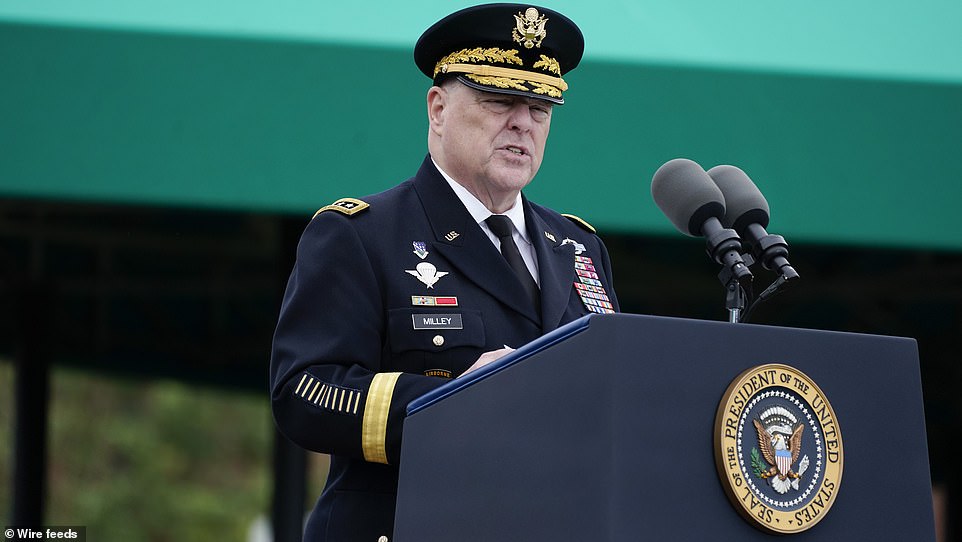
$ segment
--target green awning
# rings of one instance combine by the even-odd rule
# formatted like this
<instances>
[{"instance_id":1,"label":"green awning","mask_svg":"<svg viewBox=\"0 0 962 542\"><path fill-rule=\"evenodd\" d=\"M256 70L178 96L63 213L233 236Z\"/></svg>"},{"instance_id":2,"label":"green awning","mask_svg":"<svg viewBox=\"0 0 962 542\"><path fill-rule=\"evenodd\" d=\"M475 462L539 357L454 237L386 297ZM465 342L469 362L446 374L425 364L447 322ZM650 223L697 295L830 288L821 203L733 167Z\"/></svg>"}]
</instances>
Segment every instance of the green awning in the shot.
<instances>
[{"instance_id":1,"label":"green awning","mask_svg":"<svg viewBox=\"0 0 962 542\"><path fill-rule=\"evenodd\" d=\"M580 23L588 47L583 65L568 76L567 105L556 109L545 165L527 192L532 198L564 212L578 214L602 230L664 234L672 228L649 198L650 175L666 160L686 156L707 167L726 162L745 168L767 196L772 208L771 230L793 241L962 249L962 231L955 218L962 195L962 2L928 0L910 5L867 2L784 4L750 2L737 5L691 0L683 2L551 2ZM108 0L92 3L10 0L0 5L0 196L237 209L307 214L337 198L380 191L413 174L426 150L425 78L414 67L410 50L421 30L463 2L374 2L336 5L289 0L272 4L195 2L137 3Z\"/></svg>"}]
</instances>

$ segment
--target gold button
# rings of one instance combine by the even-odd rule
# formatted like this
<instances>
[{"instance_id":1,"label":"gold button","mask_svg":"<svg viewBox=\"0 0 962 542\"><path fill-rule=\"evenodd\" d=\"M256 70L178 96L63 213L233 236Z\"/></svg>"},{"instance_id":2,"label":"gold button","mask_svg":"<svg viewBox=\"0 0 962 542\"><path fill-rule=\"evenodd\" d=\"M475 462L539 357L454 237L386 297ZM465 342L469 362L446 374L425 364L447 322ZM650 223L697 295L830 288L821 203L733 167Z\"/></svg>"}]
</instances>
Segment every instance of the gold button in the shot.
<instances>
[{"instance_id":1,"label":"gold button","mask_svg":"<svg viewBox=\"0 0 962 542\"><path fill-rule=\"evenodd\" d=\"M444 337L440 335L436 335L433 339L433 344L438 347L442 346L444 343Z\"/></svg>"}]
</instances>

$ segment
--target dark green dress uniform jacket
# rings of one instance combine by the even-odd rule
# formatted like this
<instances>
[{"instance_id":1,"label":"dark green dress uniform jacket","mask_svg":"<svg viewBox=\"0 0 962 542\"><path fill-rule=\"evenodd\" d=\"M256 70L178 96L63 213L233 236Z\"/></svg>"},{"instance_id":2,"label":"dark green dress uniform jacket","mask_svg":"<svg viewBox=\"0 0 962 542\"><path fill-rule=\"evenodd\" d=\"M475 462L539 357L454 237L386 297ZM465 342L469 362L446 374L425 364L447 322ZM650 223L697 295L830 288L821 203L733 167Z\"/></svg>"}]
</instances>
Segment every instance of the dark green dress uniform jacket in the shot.
<instances>
[{"instance_id":1,"label":"dark green dress uniform jacket","mask_svg":"<svg viewBox=\"0 0 962 542\"><path fill-rule=\"evenodd\" d=\"M271 363L272 408L276 424L287 437L306 449L333 455L327 485L308 522L304 541L377 541L380 535L392 536L402 428L407 403L461 373L483 353L508 346L516 348L605 304L581 299L582 277L595 277L592 299L607 296L610 309L618 309L611 281L611 268L606 248L589 226L523 199L527 227L538 256L542 307L532 307L521 285L497 249L467 211L428 157L414 177L387 191L359 200L343 200L317 213L302 235L275 333Z\"/></svg>"}]
</instances>

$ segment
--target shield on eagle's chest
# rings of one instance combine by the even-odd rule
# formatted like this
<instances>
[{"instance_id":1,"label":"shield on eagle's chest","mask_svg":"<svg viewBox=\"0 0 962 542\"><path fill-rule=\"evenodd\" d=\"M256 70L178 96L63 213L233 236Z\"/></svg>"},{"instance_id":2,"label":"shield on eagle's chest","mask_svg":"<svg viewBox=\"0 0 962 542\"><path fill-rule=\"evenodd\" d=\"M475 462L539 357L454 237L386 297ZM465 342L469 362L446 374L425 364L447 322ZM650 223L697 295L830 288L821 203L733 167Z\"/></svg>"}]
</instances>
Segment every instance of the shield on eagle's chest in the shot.
<instances>
[{"instance_id":1,"label":"shield on eagle's chest","mask_svg":"<svg viewBox=\"0 0 962 542\"><path fill-rule=\"evenodd\" d=\"M779 473L783 476L787 475L791 470L791 465L792 455L791 450L785 449L783 450L776 450L775 453L776 464Z\"/></svg>"}]
</instances>

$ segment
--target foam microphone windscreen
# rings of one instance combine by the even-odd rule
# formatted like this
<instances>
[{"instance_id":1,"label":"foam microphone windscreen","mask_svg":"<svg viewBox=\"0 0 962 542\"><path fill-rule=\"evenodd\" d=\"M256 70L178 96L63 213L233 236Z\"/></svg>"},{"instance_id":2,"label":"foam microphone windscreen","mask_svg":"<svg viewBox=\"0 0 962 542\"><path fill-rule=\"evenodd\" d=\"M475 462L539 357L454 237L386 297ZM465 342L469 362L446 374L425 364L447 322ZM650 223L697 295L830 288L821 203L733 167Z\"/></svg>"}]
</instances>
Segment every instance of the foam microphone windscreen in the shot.
<instances>
[{"instance_id":1,"label":"foam microphone windscreen","mask_svg":"<svg viewBox=\"0 0 962 542\"><path fill-rule=\"evenodd\" d=\"M757 187L743 170L731 165L720 165L710 169L707 173L718 187L723 194L726 207L726 213L722 221L725 226L733 229L741 235L749 224L759 224L763 227L767 227L770 219L770 211L768 202Z\"/></svg>"},{"instance_id":2,"label":"foam microphone windscreen","mask_svg":"<svg viewBox=\"0 0 962 542\"><path fill-rule=\"evenodd\" d=\"M678 230L687 235L696 236L702 235L702 227L709 218L714 217L721 220L725 213L725 201L722 192L700 165L693 161L681 157L663 164L654 174L651 185L652 196L656 204L675 226Z\"/></svg>"}]
</instances>

